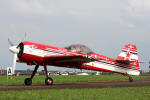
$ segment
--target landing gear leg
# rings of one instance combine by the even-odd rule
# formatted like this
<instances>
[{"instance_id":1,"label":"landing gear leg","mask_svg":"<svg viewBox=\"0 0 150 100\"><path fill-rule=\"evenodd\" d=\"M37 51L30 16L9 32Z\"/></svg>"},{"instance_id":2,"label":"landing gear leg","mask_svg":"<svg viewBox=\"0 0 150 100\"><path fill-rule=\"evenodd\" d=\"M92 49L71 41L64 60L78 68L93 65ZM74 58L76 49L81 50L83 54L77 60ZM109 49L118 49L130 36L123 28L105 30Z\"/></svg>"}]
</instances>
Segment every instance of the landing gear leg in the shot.
<instances>
[{"instance_id":1,"label":"landing gear leg","mask_svg":"<svg viewBox=\"0 0 150 100\"><path fill-rule=\"evenodd\" d=\"M127 74L121 74L128 77L129 78L129 82L133 82L133 78L130 76L132 75L130 75L126 73Z\"/></svg>"},{"instance_id":2,"label":"landing gear leg","mask_svg":"<svg viewBox=\"0 0 150 100\"><path fill-rule=\"evenodd\" d=\"M45 85L52 85L53 83L53 79L49 77L48 76L47 67L48 66L44 65L45 75L46 73Z\"/></svg>"},{"instance_id":3,"label":"landing gear leg","mask_svg":"<svg viewBox=\"0 0 150 100\"><path fill-rule=\"evenodd\" d=\"M133 78L129 75L128 74L129 80L129 82L133 82Z\"/></svg>"},{"instance_id":4,"label":"landing gear leg","mask_svg":"<svg viewBox=\"0 0 150 100\"><path fill-rule=\"evenodd\" d=\"M39 65L36 65L34 71L32 73L30 78L26 78L24 82L25 85L31 85L32 84L32 80L36 73L38 68L39 68Z\"/></svg>"}]
</instances>

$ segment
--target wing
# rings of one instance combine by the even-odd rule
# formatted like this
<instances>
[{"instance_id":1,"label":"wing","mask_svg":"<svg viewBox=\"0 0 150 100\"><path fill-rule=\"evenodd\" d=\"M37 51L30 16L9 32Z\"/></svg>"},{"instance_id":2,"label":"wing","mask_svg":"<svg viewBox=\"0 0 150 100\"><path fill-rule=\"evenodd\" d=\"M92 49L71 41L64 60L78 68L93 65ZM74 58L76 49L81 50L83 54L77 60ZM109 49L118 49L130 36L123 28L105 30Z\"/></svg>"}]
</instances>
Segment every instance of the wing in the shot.
<instances>
[{"instance_id":1,"label":"wing","mask_svg":"<svg viewBox=\"0 0 150 100\"><path fill-rule=\"evenodd\" d=\"M50 65L63 66L74 66L79 65L83 63L90 61L89 60L86 56L78 55L50 55L52 56L48 56L44 57L44 61L43 62Z\"/></svg>"}]
</instances>

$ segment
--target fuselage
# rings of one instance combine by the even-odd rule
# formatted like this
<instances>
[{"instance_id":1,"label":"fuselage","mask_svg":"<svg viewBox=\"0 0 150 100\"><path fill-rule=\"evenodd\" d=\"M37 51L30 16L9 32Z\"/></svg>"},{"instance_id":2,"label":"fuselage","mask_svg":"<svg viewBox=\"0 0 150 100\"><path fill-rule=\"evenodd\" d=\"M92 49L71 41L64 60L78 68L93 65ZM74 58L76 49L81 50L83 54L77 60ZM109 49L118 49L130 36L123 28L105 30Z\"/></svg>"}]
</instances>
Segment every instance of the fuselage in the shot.
<instances>
[{"instance_id":1,"label":"fuselage","mask_svg":"<svg viewBox=\"0 0 150 100\"><path fill-rule=\"evenodd\" d=\"M140 73L138 69L132 68L128 65L123 63L118 63L115 59L108 57L102 55L97 53L93 52L89 54L86 54L78 52L78 49L77 51L75 46L74 48L76 49L73 51L71 51L65 48L63 48L47 45L40 44L32 42L27 41L23 41L25 42L20 43L20 51L18 55L18 62L21 62L26 63L29 65L36 65L34 64L43 65L49 65L61 67L66 67L73 68L84 69L100 71L105 71L118 73L125 74L135 75L139 75L139 73ZM46 57L46 56L50 57L65 56L81 56L84 58L95 59L87 62L85 62L81 60L80 62L76 63L76 61L62 61L58 62L50 61L46 61L45 62L44 57Z\"/></svg>"}]
</instances>

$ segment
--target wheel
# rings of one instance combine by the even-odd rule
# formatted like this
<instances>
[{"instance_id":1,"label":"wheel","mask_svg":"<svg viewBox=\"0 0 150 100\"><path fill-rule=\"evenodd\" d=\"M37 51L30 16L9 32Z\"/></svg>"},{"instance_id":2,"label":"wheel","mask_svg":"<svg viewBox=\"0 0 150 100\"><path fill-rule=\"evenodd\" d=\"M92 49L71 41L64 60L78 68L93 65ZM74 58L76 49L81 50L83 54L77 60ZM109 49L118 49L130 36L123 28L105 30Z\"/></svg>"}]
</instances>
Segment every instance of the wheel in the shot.
<instances>
[{"instance_id":1,"label":"wheel","mask_svg":"<svg viewBox=\"0 0 150 100\"><path fill-rule=\"evenodd\" d=\"M45 85L52 85L53 83L53 79L48 77L48 78L45 79Z\"/></svg>"},{"instance_id":2,"label":"wheel","mask_svg":"<svg viewBox=\"0 0 150 100\"><path fill-rule=\"evenodd\" d=\"M24 82L25 85L31 85L32 83L32 79L30 78L26 78Z\"/></svg>"},{"instance_id":3,"label":"wheel","mask_svg":"<svg viewBox=\"0 0 150 100\"><path fill-rule=\"evenodd\" d=\"M129 82L133 82L133 80L131 76L129 76Z\"/></svg>"}]
</instances>

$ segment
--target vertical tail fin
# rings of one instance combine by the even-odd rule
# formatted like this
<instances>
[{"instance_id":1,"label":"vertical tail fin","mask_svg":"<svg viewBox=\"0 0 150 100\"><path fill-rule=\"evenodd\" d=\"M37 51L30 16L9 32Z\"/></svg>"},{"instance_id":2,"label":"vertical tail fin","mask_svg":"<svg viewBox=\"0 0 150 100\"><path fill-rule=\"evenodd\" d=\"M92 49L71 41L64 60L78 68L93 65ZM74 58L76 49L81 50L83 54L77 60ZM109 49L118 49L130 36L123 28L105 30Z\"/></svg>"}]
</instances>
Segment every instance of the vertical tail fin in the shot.
<instances>
[{"instance_id":1,"label":"vertical tail fin","mask_svg":"<svg viewBox=\"0 0 150 100\"><path fill-rule=\"evenodd\" d=\"M128 44L127 45L126 44L117 58L116 61L119 62L128 64L130 67L137 69L139 69L139 65L137 51L136 45Z\"/></svg>"}]
</instances>

